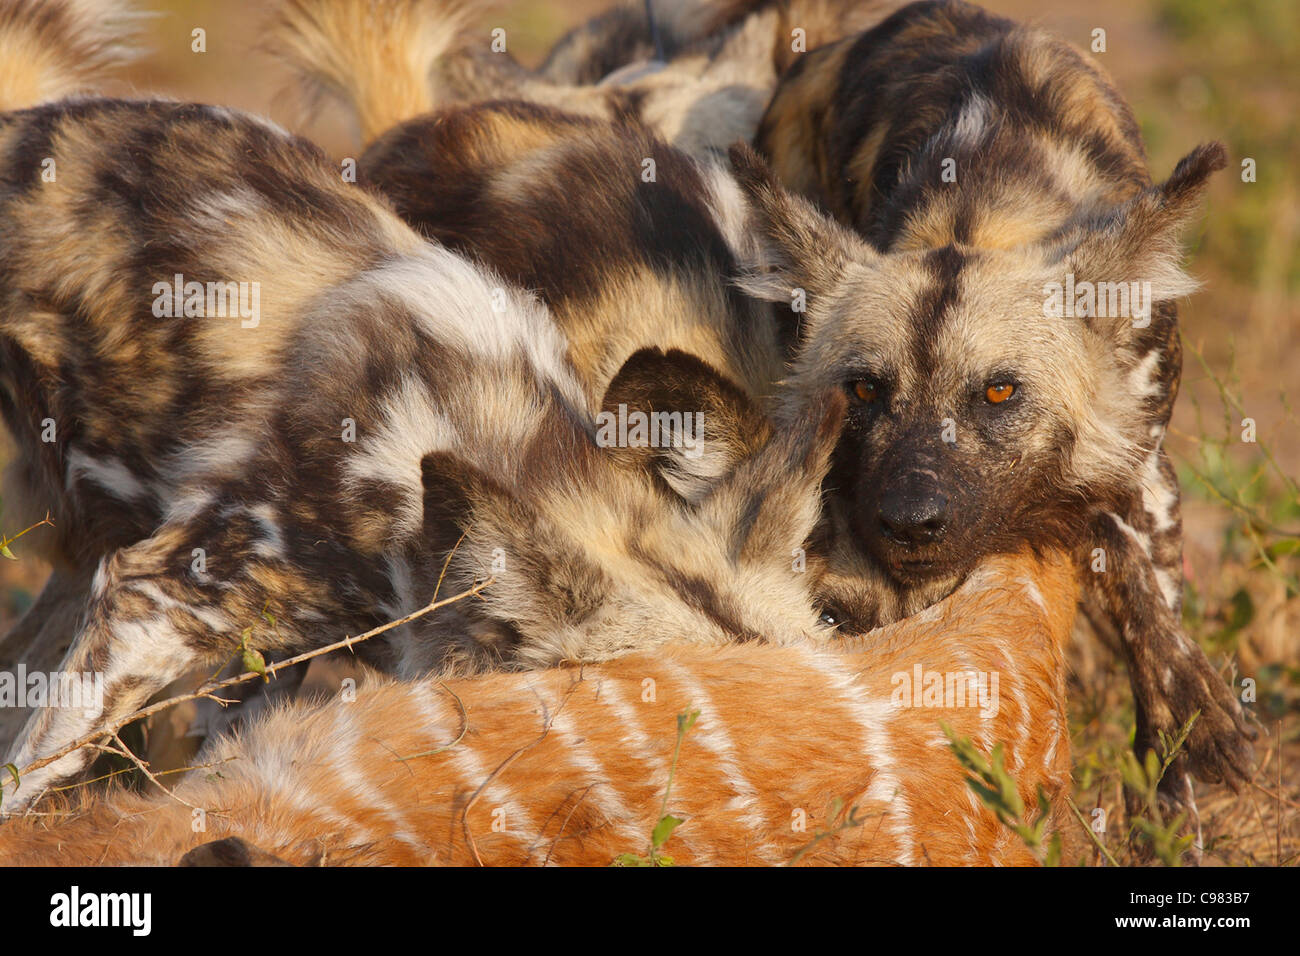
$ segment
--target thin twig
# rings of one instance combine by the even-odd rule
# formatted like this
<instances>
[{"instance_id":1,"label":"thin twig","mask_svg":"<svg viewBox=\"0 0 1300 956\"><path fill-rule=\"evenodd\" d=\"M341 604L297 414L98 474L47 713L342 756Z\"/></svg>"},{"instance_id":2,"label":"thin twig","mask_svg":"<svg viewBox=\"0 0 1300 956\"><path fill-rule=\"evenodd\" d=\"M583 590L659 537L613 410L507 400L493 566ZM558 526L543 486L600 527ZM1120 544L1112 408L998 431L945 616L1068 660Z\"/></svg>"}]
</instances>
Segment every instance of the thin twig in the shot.
<instances>
[{"instance_id":1,"label":"thin twig","mask_svg":"<svg viewBox=\"0 0 1300 956\"><path fill-rule=\"evenodd\" d=\"M188 701L199 699L211 699L223 705L230 702L215 696L214 692L228 686L272 675L277 671L340 649L350 649L355 645L426 615L442 607L479 593L493 583L494 577L490 578L452 597L442 600L435 599L425 606L403 617L379 626L355 637L348 637L333 643L266 666L264 673L250 671L219 681L208 681L193 692L176 696L146 707L81 737L50 755L34 761L19 770L19 779L60 759L86 746L116 735L126 725Z\"/></svg>"},{"instance_id":2,"label":"thin twig","mask_svg":"<svg viewBox=\"0 0 1300 956\"><path fill-rule=\"evenodd\" d=\"M1071 810L1091 840L1106 858L1111 866L1118 867L1120 865L1115 858L1100 840L1096 834L1087 823L1081 812L1075 804L1072 798L1067 795L1066 800Z\"/></svg>"},{"instance_id":3,"label":"thin twig","mask_svg":"<svg viewBox=\"0 0 1300 956\"><path fill-rule=\"evenodd\" d=\"M410 755L405 757L397 756L396 760L403 762L423 757L432 756L450 749L460 743L466 735L468 728L468 716L466 707L460 697L442 682L437 685L451 695L455 700L460 711L461 723L461 729L456 738L447 744L435 749Z\"/></svg>"},{"instance_id":4,"label":"thin twig","mask_svg":"<svg viewBox=\"0 0 1300 956\"><path fill-rule=\"evenodd\" d=\"M567 813L557 833L556 837L552 840L547 853L542 863L542 867L547 866L573 815L589 793L597 784L593 782L583 789L581 794Z\"/></svg>"},{"instance_id":5,"label":"thin twig","mask_svg":"<svg viewBox=\"0 0 1300 956\"><path fill-rule=\"evenodd\" d=\"M47 510L45 517L41 520L29 526L16 534L12 537L5 535L0 535L0 551L2 551L25 535L39 527L47 525L53 527L54 523L48 511ZM5 555L12 558L12 555Z\"/></svg>"},{"instance_id":6,"label":"thin twig","mask_svg":"<svg viewBox=\"0 0 1300 956\"><path fill-rule=\"evenodd\" d=\"M202 810L178 796L175 792L164 786L151 771L147 763L137 755L123 742L118 734L114 733L111 737L120 749L119 755L132 762L149 781L170 798L194 810Z\"/></svg>"},{"instance_id":7,"label":"thin twig","mask_svg":"<svg viewBox=\"0 0 1300 956\"><path fill-rule=\"evenodd\" d=\"M506 757L487 777L474 792L466 803L462 811L462 831L476 865L480 867L484 866L468 822L469 813L475 803L488 786L499 776L518 758L541 743L548 735L554 720L564 708L572 694L582 682L580 677L567 690L553 713L548 714L544 722L541 734L535 739Z\"/></svg>"}]
</instances>

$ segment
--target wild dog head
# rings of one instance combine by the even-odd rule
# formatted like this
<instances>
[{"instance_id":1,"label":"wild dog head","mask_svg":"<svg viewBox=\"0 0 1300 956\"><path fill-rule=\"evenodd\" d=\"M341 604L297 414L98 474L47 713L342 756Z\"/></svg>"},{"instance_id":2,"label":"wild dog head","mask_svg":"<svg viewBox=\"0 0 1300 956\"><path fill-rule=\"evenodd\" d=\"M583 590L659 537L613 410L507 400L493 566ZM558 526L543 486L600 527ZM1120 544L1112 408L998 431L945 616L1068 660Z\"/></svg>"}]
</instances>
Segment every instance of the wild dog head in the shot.
<instances>
[{"instance_id":1,"label":"wild dog head","mask_svg":"<svg viewBox=\"0 0 1300 956\"><path fill-rule=\"evenodd\" d=\"M670 640L715 643L754 639L779 641L805 638L820 631L799 552L820 516L820 490L848 403L835 389L815 393L780 433L738 388L703 362L683 352L649 349L633 354L610 385L594 428L574 413L539 430L537 442L519 449L519 460L528 464L509 482L465 454L439 453L423 458L424 534L435 555L449 554L451 578L494 578L465 624L480 648L531 664L596 659Z\"/></svg>"},{"instance_id":2,"label":"wild dog head","mask_svg":"<svg viewBox=\"0 0 1300 956\"><path fill-rule=\"evenodd\" d=\"M833 513L904 589L959 578L981 555L1026 541L1070 543L1082 505L1104 505L1131 481L1153 440L1142 402L1154 399L1162 356L1134 346L1143 328L1195 284L1180 268L1178 231L1196 212L1208 175L1225 164L1224 148L1216 144L1200 147L1179 163L1169 180L1098 216L1076 223L1051 241L1010 250L976 249L961 245L884 254L781 189L760 159L747 147L732 148L732 163L754 206L756 228L768 243L768 262L743 284L752 293L783 304L806 302L806 310L789 313L798 326L798 346L785 387L794 395L836 383L850 400L849 416L828 477ZM1135 314L1114 315L1095 295L1101 286L1131 290L1136 282L1144 295ZM1059 308L1065 288L1077 292L1092 287L1091 309L1081 298Z\"/></svg>"}]
</instances>

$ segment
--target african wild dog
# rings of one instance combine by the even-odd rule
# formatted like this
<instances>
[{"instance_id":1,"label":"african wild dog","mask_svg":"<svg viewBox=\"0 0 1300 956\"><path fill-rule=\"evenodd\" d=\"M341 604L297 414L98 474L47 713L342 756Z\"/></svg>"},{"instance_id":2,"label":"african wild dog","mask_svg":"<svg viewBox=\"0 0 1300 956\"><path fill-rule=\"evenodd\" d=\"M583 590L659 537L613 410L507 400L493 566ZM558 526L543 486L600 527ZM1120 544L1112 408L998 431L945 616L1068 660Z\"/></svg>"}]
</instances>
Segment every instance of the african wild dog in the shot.
<instances>
[{"instance_id":1,"label":"african wild dog","mask_svg":"<svg viewBox=\"0 0 1300 956\"><path fill-rule=\"evenodd\" d=\"M18 446L9 492L55 520L44 548L57 565L92 572L82 622L62 669L104 674L103 711L39 710L9 760L21 770L131 712L182 672L229 658L247 627L257 649L274 652L320 646L423 606L446 568L444 596L491 577L490 589L356 649L390 674L416 675L436 666L517 666L600 658L669 641L799 640L824 634L792 557L817 519L821 483L846 405L839 393L825 391L780 435L738 389L691 355L644 350L628 358L604 397L611 408L664 417L659 446L602 447L598 422L545 307L492 274L420 238L376 198L348 183L314 147L257 118L220 108L156 101L73 99L0 115L0 408ZM85 748L27 773L4 809L18 810L90 760ZM676 410L702 413L691 435ZM223 308L212 293L233 289Z\"/></svg>"},{"instance_id":2,"label":"african wild dog","mask_svg":"<svg viewBox=\"0 0 1300 956\"><path fill-rule=\"evenodd\" d=\"M494 101L408 118L408 98L382 102L363 93L367 80L382 67L375 63L332 75L341 88L351 75L357 83L342 96L348 103L369 102L377 112L360 125L376 129L396 123L363 151L357 162L358 183L381 191L405 220L431 239L486 263L518 285L536 291L566 335L570 353L594 411L615 373L633 352L645 348L681 349L720 369L753 399L771 406L779 422L783 403L774 398L785 369L790 337L768 304L733 287L760 253L743 194L726 166L688 156L637 122L617 123L521 101ZM817 580L830 582L834 592L821 598L836 608L826 619L860 631L920 610L950 591L953 583L903 594L891 586L886 573L853 553L832 553L822 532L804 555ZM382 20L355 15L353 31L328 33L300 21L282 21L276 47L309 50L323 62L308 70L313 84L335 64L360 64L384 42L363 32L362 25L387 30ZM393 81L400 88L411 86L422 73ZM827 556L844 566L840 573L829 574ZM412 54L397 62L422 62Z\"/></svg>"},{"instance_id":3,"label":"african wild dog","mask_svg":"<svg viewBox=\"0 0 1300 956\"><path fill-rule=\"evenodd\" d=\"M1182 356L1174 301L1196 287L1179 272L1178 229L1192 218L1207 175L1226 164L1223 146L1202 147L1185 157L1165 186L1153 187L1137 123L1123 98L1100 69L1062 41L956 0L909 4L871 30L813 51L784 75L755 140L782 184L810 196L867 240L859 265L807 261L789 277L796 284L814 283L825 302L809 314L840 313L833 335L840 343L818 361L843 360L868 321L880 345L856 359L871 410L851 422L833 476L850 524L902 581L963 568L1009 525L989 518L1037 505L1039 494L1025 477L1043 466L1058 472L1088 506L1088 527L1077 539L1090 619L1118 633L1128 663L1137 711L1137 747L1142 753L1200 711L1187 748L1191 766L1202 778L1236 783L1250 774L1252 732L1231 690L1181 629L1181 529L1178 481L1162 444L1179 383ZM905 335L882 335L853 292L861 267L899 274ZM1044 432L1039 403L1053 391L1059 409L1050 449L1033 441ZM1168 795L1190 806L1190 782L1184 772L1167 775ZM944 441L942 422L955 420L958 441ZM824 383L821 368L802 364L800 374ZM1055 521L1076 521L1073 512L1056 511ZM1077 279L1080 298L1064 304Z\"/></svg>"},{"instance_id":4,"label":"african wild dog","mask_svg":"<svg viewBox=\"0 0 1300 956\"><path fill-rule=\"evenodd\" d=\"M724 152L733 141L750 139L783 69L794 56L792 32L798 30L800 47L807 49L876 23L899 4L899 0L655 0L653 30L640 0L622 3L562 37L537 71L524 69L510 55L509 37L467 27L474 8L456 0L283 0L271 25L271 49L311 81L303 86L310 102L325 96L342 99L359 120L363 140L369 142L393 124L394 116L404 119L442 107L508 98L616 122L645 124L677 148L696 156Z\"/></svg>"},{"instance_id":5,"label":"african wild dog","mask_svg":"<svg viewBox=\"0 0 1300 956\"><path fill-rule=\"evenodd\" d=\"M0 838L0 865L165 865L202 859L224 865L608 865L623 853L641 853L657 822L676 740L675 715L699 711L683 742L668 809L684 821L663 851L681 864L942 865L1031 865L1039 861L1020 838L975 799L941 724L986 752L1000 740L1021 801L1033 808L1041 791L1053 805L1050 824L1061 833L1070 778L1069 730L1064 707L1064 646L1070 635L1077 585L1068 555L1059 552L1039 561L1025 555L989 559L952 596L917 619L829 647L752 645L704 649L678 645L580 668L368 685L354 699L293 705L216 744L209 756L221 774L194 771L175 786L176 799L115 793L48 820L13 820ZM836 798L859 822L819 840ZM208 810L206 831L195 833L192 806ZM929 690L906 686L921 670Z\"/></svg>"},{"instance_id":6,"label":"african wild dog","mask_svg":"<svg viewBox=\"0 0 1300 956\"><path fill-rule=\"evenodd\" d=\"M0 104L35 104L87 91L138 56L136 33L142 17L126 0L5 0L0 5Z\"/></svg>"},{"instance_id":7,"label":"african wild dog","mask_svg":"<svg viewBox=\"0 0 1300 956\"><path fill-rule=\"evenodd\" d=\"M137 41L141 15L123 0L70 0L61 3L42 0L0 0L0 105L43 102L99 88L141 53ZM12 673L20 661L28 671L48 672L54 670L65 654L83 608L92 569L57 562L36 603L0 641L0 668ZM28 707L0 707L0 752L6 751L29 717ZM24 518L22 527L41 520L44 515L15 513L16 499L6 494L6 519L12 523ZM25 542L30 546L50 532L42 526ZM7 173L0 177L0 190L7 184ZM58 175L55 167L44 171L44 175Z\"/></svg>"},{"instance_id":8,"label":"african wild dog","mask_svg":"<svg viewBox=\"0 0 1300 956\"><path fill-rule=\"evenodd\" d=\"M682 155L628 116L615 123L519 101L488 102L412 117L408 102L378 104L362 125L379 134L360 159L359 176L391 198L401 215L425 234L482 259L543 297L570 339L573 357L594 396L630 349L661 342L696 352L775 406L802 388L839 383L855 405L830 481L831 501L810 552L836 566L818 582L829 617L863 628L914 611L948 592L980 555L1028 542L1077 546L1091 567L1101 546L1110 573L1089 576L1090 588L1128 635L1140 716L1140 747L1203 709L1189 749L1200 772L1232 780L1250 761L1237 742L1241 712L1198 648L1181 637L1172 608L1153 597L1178 591L1163 552L1160 575L1145 553L1148 540L1177 554L1177 512L1142 519L1143 507L1172 505L1176 490L1160 445L1179 366L1172 300L1195 287L1178 268L1177 230L1193 217L1207 175L1224 162L1218 146L1193 152L1164 187L1151 187L1128 110L1107 83L1061 43L978 14L958 40L980 53L933 84L923 68L944 51L917 51L934 30L888 38L920 8L896 15L871 49L899 90L897 104L834 111L814 98L800 107L801 82L825 100L842 70L851 81L847 42L798 63L768 111L760 142L774 155L777 172L802 188L822 174L889 198L873 210L896 243L874 247L787 197L758 161L741 150L734 159L755 211L752 216L729 171ZM1156 299L1147 328L1126 316L1088 323L1050 317L1043 287L1068 283L1076 265L1082 282L1145 281ZM878 177L855 179L854 152L835 166L820 152L800 153L836 140L883 151ZM1080 194L1034 190L1055 162ZM728 282L786 306L774 315L727 289ZM947 111L945 97L969 88L982 90L967 108ZM1175 773L1166 780L1176 800L1190 801L1187 779ZM1007 105L1025 87L1037 89L1019 113ZM315 50L356 42L314 34ZM949 157L961 172L955 185L940 176ZM318 82L327 70L300 58L298 65ZM347 71L332 73L335 85L348 89ZM791 140L787 159L773 142Z\"/></svg>"}]
</instances>

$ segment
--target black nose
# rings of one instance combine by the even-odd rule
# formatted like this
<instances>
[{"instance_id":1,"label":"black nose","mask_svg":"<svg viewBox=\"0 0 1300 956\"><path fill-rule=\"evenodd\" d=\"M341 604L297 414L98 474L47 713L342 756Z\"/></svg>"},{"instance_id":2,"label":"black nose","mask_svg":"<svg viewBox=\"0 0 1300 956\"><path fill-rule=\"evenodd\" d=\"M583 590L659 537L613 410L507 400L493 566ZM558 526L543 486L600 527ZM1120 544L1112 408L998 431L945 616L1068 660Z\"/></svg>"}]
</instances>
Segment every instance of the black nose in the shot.
<instances>
[{"instance_id":1,"label":"black nose","mask_svg":"<svg viewBox=\"0 0 1300 956\"><path fill-rule=\"evenodd\" d=\"M928 482L921 484L902 484L887 491L880 501L879 518L883 533L892 540L908 546L918 546L936 541L943 536L948 518L948 498Z\"/></svg>"}]
</instances>

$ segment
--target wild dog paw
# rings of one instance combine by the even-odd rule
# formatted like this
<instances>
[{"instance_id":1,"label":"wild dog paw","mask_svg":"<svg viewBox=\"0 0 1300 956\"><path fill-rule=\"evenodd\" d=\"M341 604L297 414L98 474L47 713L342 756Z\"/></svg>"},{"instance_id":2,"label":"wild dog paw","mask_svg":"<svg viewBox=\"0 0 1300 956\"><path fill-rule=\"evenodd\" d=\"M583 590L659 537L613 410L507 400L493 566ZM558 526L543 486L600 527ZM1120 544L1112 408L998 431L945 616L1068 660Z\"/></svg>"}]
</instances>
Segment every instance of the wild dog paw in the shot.
<instances>
[{"instance_id":1,"label":"wild dog paw","mask_svg":"<svg viewBox=\"0 0 1300 956\"><path fill-rule=\"evenodd\" d=\"M1254 760L1253 741L1258 734L1230 687L1213 667L1200 649L1181 634L1177 632L1163 636L1164 647L1147 659L1158 661L1158 672L1136 682L1139 690L1138 724L1135 745L1139 755L1153 749L1161 753L1160 734L1174 740L1188 720L1197 715L1180 755L1192 773L1205 782L1227 784L1235 790L1251 776ZM1168 791L1172 798L1175 794L1175 788ZM1167 776L1175 775L1173 766Z\"/></svg>"},{"instance_id":2,"label":"wild dog paw","mask_svg":"<svg viewBox=\"0 0 1300 956\"><path fill-rule=\"evenodd\" d=\"M0 819L25 813L34 806L39 799L65 780L75 778L87 767L90 761L88 756L81 752L73 752L37 769L24 773L16 779L8 769L3 770L3 795L0 799ZM24 756L9 762L14 767L26 767L31 761Z\"/></svg>"}]
</instances>

